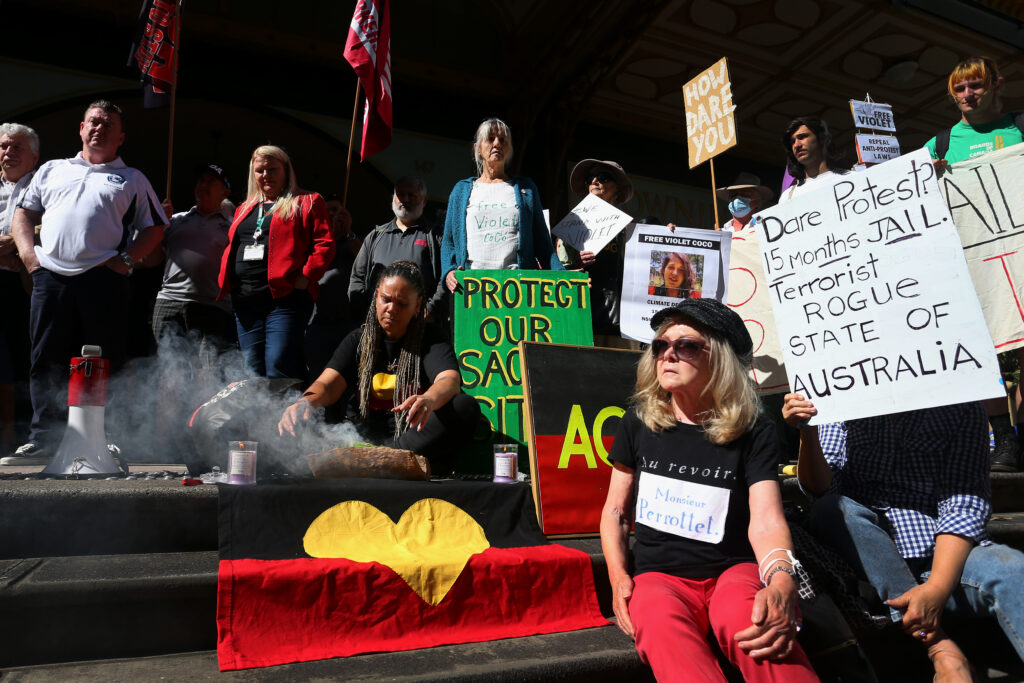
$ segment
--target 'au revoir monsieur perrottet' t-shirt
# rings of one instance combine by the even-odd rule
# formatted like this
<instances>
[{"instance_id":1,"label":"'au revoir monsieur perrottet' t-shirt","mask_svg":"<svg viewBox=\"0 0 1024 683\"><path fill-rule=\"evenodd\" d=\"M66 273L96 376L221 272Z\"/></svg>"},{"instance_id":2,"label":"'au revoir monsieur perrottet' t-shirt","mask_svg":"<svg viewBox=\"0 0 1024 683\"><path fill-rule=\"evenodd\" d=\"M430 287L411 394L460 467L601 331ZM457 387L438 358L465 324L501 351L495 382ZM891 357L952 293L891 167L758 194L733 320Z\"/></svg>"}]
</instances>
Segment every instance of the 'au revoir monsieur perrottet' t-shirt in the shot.
<instances>
[{"instance_id":1,"label":"'au revoir monsieur perrottet' t-shirt","mask_svg":"<svg viewBox=\"0 0 1024 683\"><path fill-rule=\"evenodd\" d=\"M777 465L774 426L765 418L760 418L743 436L726 445L716 445L708 440L702 427L682 423L656 434L644 426L631 408L621 421L609 458L636 472L634 493L635 507L635 573L658 572L686 578L710 578L739 563L756 561L748 540L749 512L749 487L760 481L777 479Z\"/></svg>"}]
</instances>

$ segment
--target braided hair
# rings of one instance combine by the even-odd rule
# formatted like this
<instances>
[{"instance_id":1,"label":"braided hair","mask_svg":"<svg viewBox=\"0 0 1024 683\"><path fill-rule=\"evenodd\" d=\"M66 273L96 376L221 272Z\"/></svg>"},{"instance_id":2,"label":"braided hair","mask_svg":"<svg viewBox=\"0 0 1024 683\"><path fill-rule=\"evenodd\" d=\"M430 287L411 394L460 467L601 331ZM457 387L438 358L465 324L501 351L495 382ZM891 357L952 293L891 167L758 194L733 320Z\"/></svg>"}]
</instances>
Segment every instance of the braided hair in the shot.
<instances>
[{"instance_id":1,"label":"braided hair","mask_svg":"<svg viewBox=\"0 0 1024 683\"><path fill-rule=\"evenodd\" d=\"M385 338L384 332L377 318L377 294L383 282L391 277L400 277L410 285L424 303L426 299L426 290L422 272L412 260L402 259L394 262L383 270L377 282L377 286L369 307L358 349L359 361L358 374L359 408L360 417L365 420L369 413L369 399L372 389L373 370ZM421 305L419 312L411 321L402 339L402 346L399 357L392 405L396 407L419 391L422 354L421 344L425 326L425 305ZM395 430L394 438L398 439L406 425L405 418L407 411L394 413Z\"/></svg>"}]
</instances>

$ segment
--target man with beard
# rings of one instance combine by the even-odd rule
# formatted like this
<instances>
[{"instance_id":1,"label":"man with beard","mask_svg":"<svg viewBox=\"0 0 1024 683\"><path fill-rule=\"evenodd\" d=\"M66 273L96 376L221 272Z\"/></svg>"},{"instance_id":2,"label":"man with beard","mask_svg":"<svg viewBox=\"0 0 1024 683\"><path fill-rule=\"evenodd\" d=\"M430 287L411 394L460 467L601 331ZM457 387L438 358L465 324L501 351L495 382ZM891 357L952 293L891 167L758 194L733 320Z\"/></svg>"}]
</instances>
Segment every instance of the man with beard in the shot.
<instances>
[{"instance_id":1,"label":"man with beard","mask_svg":"<svg viewBox=\"0 0 1024 683\"><path fill-rule=\"evenodd\" d=\"M60 441L68 409L58 401L59 390L68 384L68 359L78 355L83 344L100 345L113 373L124 365L128 332L129 275L160 243L167 220L151 185L142 172L127 166L117 153L125 138L120 107L101 99L89 105L80 124L81 153L74 158L49 161L36 172L13 217L12 231L22 263L33 279L30 318L31 353L30 386L33 414L29 440L12 455L0 460L2 465L45 464ZM34 246L34 226L40 224L40 246Z\"/></svg>"},{"instance_id":2,"label":"man with beard","mask_svg":"<svg viewBox=\"0 0 1024 683\"><path fill-rule=\"evenodd\" d=\"M365 317L370 298L375 290L379 273L396 260L407 259L416 263L422 273L429 297L426 306L427 320L433 322L443 322L447 317L445 291L440 279L440 241L422 217L428 191L423 180L415 176L404 176L396 181L393 195L392 208L395 218L388 223L378 226L367 235L353 265L349 288L349 297L353 314L358 321Z\"/></svg>"}]
</instances>

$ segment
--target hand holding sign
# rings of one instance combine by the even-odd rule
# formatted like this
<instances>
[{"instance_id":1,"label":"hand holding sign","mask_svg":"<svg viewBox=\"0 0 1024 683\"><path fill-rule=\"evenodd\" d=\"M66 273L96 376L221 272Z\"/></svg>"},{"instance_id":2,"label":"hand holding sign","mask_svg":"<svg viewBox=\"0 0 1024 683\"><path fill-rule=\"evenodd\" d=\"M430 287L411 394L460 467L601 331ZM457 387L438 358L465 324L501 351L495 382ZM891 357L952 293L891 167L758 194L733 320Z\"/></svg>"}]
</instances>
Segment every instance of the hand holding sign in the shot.
<instances>
[{"instance_id":1,"label":"hand holding sign","mask_svg":"<svg viewBox=\"0 0 1024 683\"><path fill-rule=\"evenodd\" d=\"M551 230L551 234L561 239L580 252L587 251L598 253L626 226L633 220L630 216L593 194L588 194L576 207Z\"/></svg>"}]
</instances>

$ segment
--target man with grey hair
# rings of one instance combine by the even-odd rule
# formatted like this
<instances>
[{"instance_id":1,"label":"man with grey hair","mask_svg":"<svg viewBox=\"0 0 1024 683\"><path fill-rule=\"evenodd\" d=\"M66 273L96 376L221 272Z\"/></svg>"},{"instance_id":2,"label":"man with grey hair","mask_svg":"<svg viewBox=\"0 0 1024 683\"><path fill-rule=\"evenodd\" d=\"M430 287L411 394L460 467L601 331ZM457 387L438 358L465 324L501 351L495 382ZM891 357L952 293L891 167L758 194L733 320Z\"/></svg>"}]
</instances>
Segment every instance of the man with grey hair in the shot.
<instances>
[{"instance_id":1,"label":"man with grey hair","mask_svg":"<svg viewBox=\"0 0 1024 683\"><path fill-rule=\"evenodd\" d=\"M426 304L426 313L429 321L442 322L447 318L445 291L441 280L440 255L440 240L423 218L427 197L426 183L418 176L406 175L395 182L392 204L394 219L377 227L367 235L353 265L349 288L350 305L357 321L365 315L375 290L380 272L396 260L407 259L417 264L422 272L427 291L431 294Z\"/></svg>"},{"instance_id":2,"label":"man with grey hair","mask_svg":"<svg viewBox=\"0 0 1024 683\"><path fill-rule=\"evenodd\" d=\"M16 245L11 230L11 224L15 208L31 182L39 156L39 137L32 128L18 123L2 123L0 127L0 295L4 303L4 311L0 319L0 451L6 452L14 447L15 398L14 383L27 378L29 361L29 296L21 277Z\"/></svg>"},{"instance_id":3,"label":"man with grey hair","mask_svg":"<svg viewBox=\"0 0 1024 683\"><path fill-rule=\"evenodd\" d=\"M117 153L125 138L121 108L106 100L97 100L88 106L78 127L82 150L75 158L51 160L40 167L20 201L13 217L12 230L20 258L33 281L30 315L32 358L29 377L33 414L29 441L1 461L2 465L46 463L59 442L67 417L67 408L58 398L60 390L68 384L68 360L78 354L83 344L100 345L113 373L124 364L128 329L129 276L136 265L159 246L167 219L149 182L141 172L126 165ZM41 224L39 246L34 245L34 227Z\"/></svg>"}]
</instances>

